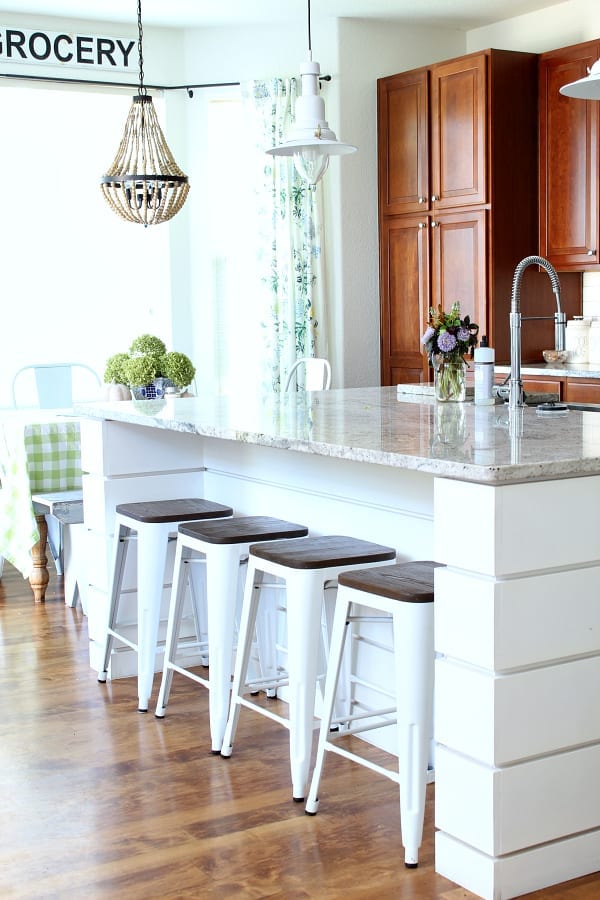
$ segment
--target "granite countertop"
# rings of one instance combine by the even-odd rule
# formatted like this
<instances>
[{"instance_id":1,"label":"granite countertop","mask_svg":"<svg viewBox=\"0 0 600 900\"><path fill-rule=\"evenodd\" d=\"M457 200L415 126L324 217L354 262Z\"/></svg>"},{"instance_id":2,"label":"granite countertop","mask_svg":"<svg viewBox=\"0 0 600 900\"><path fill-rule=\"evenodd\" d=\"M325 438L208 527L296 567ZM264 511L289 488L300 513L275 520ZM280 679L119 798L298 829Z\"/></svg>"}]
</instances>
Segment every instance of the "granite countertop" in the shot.
<instances>
[{"instance_id":1,"label":"granite countertop","mask_svg":"<svg viewBox=\"0 0 600 900\"><path fill-rule=\"evenodd\" d=\"M323 391L304 394L287 393L258 398L240 392L234 396L144 401L98 402L74 406L76 415L110 420L379 465L399 467L443 477L496 485L600 474L600 413L569 410L565 415L543 415L529 407L509 413L507 405L476 406L472 403L438 403L430 395L398 395L396 387L374 387Z\"/></svg>"},{"instance_id":2,"label":"granite countertop","mask_svg":"<svg viewBox=\"0 0 600 900\"><path fill-rule=\"evenodd\" d=\"M521 366L521 376L543 376L559 378L583 378L596 379L600 380L600 367L596 364L571 364L553 365L542 362L538 364L525 364ZM510 374L510 365L496 365L495 372L502 374Z\"/></svg>"}]
</instances>

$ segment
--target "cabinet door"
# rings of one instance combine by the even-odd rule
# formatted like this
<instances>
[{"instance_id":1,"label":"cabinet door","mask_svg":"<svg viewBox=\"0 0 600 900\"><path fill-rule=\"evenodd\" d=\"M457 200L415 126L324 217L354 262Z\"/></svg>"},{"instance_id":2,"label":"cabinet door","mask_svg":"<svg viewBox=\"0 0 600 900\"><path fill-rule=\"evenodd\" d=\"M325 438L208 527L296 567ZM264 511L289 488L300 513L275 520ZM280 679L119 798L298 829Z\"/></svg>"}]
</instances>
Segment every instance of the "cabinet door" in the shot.
<instances>
[{"instance_id":1,"label":"cabinet door","mask_svg":"<svg viewBox=\"0 0 600 900\"><path fill-rule=\"evenodd\" d=\"M378 158L380 215L415 213L428 209L429 197L428 152L428 72L423 69L378 80Z\"/></svg>"},{"instance_id":2,"label":"cabinet door","mask_svg":"<svg viewBox=\"0 0 600 900\"><path fill-rule=\"evenodd\" d=\"M460 206L486 203L487 198L486 181L486 125L487 119L486 84L487 58L484 53L433 66L431 70L431 166L432 202L436 210Z\"/></svg>"},{"instance_id":3,"label":"cabinet door","mask_svg":"<svg viewBox=\"0 0 600 900\"><path fill-rule=\"evenodd\" d=\"M384 385L404 382L411 383L427 380L428 364L420 342L428 315L429 256L428 251L428 228L427 217L404 217L383 220L381 234L381 378Z\"/></svg>"},{"instance_id":4,"label":"cabinet door","mask_svg":"<svg viewBox=\"0 0 600 900\"><path fill-rule=\"evenodd\" d=\"M436 307L440 304L448 311L455 301L459 302L462 316L468 315L480 328L480 335L489 334L486 317L487 301L487 229L486 210L442 214L431 219L431 305Z\"/></svg>"},{"instance_id":5,"label":"cabinet door","mask_svg":"<svg viewBox=\"0 0 600 900\"><path fill-rule=\"evenodd\" d=\"M539 111L540 133L540 253L547 258L559 269L579 269L599 263L598 246L598 102L565 97L559 93L559 88L586 75L588 67L594 63L600 54L600 44L589 43L542 55L540 62L540 98Z\"/></svg>"}]
</instances>

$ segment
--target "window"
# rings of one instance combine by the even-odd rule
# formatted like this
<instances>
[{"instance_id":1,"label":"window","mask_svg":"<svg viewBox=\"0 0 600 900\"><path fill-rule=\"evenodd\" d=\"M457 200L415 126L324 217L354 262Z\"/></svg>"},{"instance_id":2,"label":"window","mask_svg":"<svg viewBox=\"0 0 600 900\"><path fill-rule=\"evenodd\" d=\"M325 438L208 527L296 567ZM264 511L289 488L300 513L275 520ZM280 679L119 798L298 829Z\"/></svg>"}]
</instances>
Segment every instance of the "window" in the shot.
<instances>
[{"instance_id":1,"label":"window","mask_svg":"<svg viewBox=\"0 0 600 900\"><path fill-rule=\"evenodd\" d=\"M0 407L9 406L12 375L19 367L32 362L80 361L88 363L102 376L107 356L127 349L135 335L146 332L155 333L171 344L171 317L168 232L167 226L145 229L120 220L105 203L98 182L114 158L131 101L131 93L105 93L80 89L35 88L3 84L0 88L0 105L4 137L0 145L0 170L3 174L0 226L2 341L0 360ZM155 101L160 115L160 98Z\"/></svg>"}]
</instances>

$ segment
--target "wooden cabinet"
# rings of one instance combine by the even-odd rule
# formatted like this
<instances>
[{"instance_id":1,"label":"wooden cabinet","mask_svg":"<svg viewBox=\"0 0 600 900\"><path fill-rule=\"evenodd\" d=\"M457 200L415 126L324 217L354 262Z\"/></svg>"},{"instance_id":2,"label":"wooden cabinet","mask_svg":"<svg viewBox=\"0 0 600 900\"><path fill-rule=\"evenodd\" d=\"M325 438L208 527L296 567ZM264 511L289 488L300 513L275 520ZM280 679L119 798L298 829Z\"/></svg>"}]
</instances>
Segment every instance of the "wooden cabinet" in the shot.
<instances>
[{"instance_id":1,"label":"wooden cabinet","mask_svg":"<svg viewBox=\"0 0 600 900\"><path fill-rule=\"evenodd\" d=\"M559 93L560 87L585 76L589 67L600 57L600 40L544 53L540 58L539 136L540 150L540 252L560 271L580 271L596 267L600 263L598 224L599 102L565 97Z\"/></svg>"},{"instance_id":2,"label":"wooden cabinet","mask_svg":"<svg viewBox=\"0 0 600 900\"><path fill-rule=\"evenodd\" d=\"M537 251L537 60L536 54L489 50L378 80L378 143L381 334L381 376L383 385L429 379L429 365L420 345L431 305L448 307L459 300L463 315L468 313L495 347L498 363L509 358L509 311L513 271L519 260Z\"/></svg>"},{"instance_id":3,"label":"wooden cabinet","mask_svg":"<svg viewBox=\"0 0 600 900\"><path fill-rule=\"evenodd\" d=\"M600 381L596 381L589 379L580 379L568 378L566 384L566 395L565 399L569 402L590 403L600 403Z\"/></svg>"}]
</instances>

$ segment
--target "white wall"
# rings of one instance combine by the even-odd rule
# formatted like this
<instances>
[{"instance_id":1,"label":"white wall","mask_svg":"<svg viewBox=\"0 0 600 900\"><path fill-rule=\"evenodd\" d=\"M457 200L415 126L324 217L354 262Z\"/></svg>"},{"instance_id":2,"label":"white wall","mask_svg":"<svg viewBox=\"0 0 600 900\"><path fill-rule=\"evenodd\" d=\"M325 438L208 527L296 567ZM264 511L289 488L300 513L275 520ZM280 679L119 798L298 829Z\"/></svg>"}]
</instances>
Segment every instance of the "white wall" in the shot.
<instances>
[{"instance_id":1,"label":"white wall","mask_svg":"<svg viewBox=\"0 0 600 900\"><path fill-rule=\"evenodd\" d=\"M492 25L473 30L467 33L467 51L471 52L490 47L541 53L553 49L567 46L600 37L600 3L596 0L568 0L566 2Z\"/></svg>"}]
</instances>

